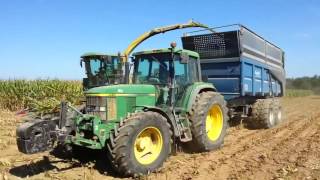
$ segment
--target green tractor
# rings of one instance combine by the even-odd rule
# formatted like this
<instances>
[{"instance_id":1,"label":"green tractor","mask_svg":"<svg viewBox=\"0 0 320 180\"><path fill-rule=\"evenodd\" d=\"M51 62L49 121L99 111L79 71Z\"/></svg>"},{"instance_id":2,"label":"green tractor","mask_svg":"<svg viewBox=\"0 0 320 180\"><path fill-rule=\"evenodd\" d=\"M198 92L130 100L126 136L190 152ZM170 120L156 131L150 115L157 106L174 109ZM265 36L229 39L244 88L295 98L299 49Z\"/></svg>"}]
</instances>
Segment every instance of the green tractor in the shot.
<instances>
[{"instance_id":1,"label":"green tractor","mask_svg":"<svg viewBox=\"0 0 320 180\"><path fill-rule=\"evenodd\" d=\"M126 176L135 176L152 172L159 168L178 144L185 144L196 152L208 151L219 148L223 143L226 132L228 119L226 103L223 96L219 94L211 83L205 83L201 81L201 76L199 56L196 52L175 48L175 44L171 44L171 48L139 52L133 54L133 60L134 66L132 83L94 87L85 91L86 101L85 111L81 112L66 103L61 103L61 112L59 118L47 120L35 120L22 124L17 130L17 140L18 148L21 152L29 154L47 150L53 148L56 143L70 146L74 148L81 147L93 149L105 149L107 153L112 167L120 174ZM73 111L76 115L70 118L67 114Z\"/></svg>"}]
</instances>

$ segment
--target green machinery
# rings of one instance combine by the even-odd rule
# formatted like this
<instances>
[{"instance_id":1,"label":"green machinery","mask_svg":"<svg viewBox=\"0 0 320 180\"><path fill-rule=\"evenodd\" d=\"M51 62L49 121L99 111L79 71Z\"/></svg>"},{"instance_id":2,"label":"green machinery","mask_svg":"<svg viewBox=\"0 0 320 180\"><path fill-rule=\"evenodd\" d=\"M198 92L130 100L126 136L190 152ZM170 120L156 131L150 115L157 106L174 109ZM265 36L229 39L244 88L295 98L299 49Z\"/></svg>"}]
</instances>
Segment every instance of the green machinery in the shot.
<instances>
[{"instance_id":1,"label":"green machinery","mask_svg":"<svg viewBox=\"0 0 320 180\"><path fill-rule=\"evenodd\" d=\"M17 128L17 140L18 148L22 153L30 154L52 149L58 144L75 148L82 147L93 149L105 149L109 159L109 164L120 174L126 176L136 176L149 173L159 168L179 143L187 144L195 152L207 151L219 148L223 143L226 132L228 117L226 103L223 96L219 94L211 83L201 82L201 72L198 52L181 49L176 49L173 42L170 48L153 50L134 53L132 61L134 65L132 83L102 86L91 88L85 91L86 100L85 109L80 112L65 102L61 103L60 117L52 119L37 119L24 123Z\"/></svg>"},{"instance_id":2,"label":"green machinery","mask_svg":"<svg viewBox=\"0 0 320 180\"><path fill-rule=\"evenodd\" d=\"M94 53L94 52L83 54L81 57L80 64L82 67L84 62L87 77L83 79L83 86L85 91L91 88L96 87L113 84L118 84L129 83L129 75L130 67L128 59L130 54L132 53L137 46L146 40L158 34L179 29L198 27L208 29L208 26L191 20L189 22L182 24L177 24L161 27L155 28L142 34L128 45L128 46L121 54L120 52L116 55L107 54L101 53Z\"/></svg>"}]
</instances>

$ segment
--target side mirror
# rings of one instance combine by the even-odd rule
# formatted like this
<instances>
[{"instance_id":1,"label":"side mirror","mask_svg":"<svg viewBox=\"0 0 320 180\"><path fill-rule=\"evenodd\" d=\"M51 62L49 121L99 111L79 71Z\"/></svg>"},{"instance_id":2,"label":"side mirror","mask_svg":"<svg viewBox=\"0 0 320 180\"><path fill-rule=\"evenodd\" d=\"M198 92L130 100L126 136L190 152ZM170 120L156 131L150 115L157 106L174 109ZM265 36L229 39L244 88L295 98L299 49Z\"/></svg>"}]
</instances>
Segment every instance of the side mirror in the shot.
<instances>
[{"instance_id":1,"label":"side mirror","mask_svg":"<svg viewBox=\"0 0 320 180\"><path fill-rule=\"evenodd\" d=\"M186 53L181 53L180 58L180 63L183 64L187 64L189 61L189 55Z\"/></svg>"}]
</instances>

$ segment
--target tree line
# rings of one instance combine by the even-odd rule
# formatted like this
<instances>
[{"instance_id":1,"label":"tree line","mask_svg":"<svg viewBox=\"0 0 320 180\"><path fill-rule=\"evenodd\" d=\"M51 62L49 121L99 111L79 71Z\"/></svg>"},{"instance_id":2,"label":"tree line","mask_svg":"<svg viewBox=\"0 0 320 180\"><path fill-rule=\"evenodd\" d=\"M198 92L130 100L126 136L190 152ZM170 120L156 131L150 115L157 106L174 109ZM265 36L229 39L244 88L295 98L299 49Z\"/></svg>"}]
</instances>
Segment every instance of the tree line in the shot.
<instances>
[{"instance_id":1,"label":"tree line","mask_svg":"<svg viewBox=\"0 0 320 180\"><path fill-rule=\"evenodd\" d=\"M287 79L286 84L287 89L296 89L311 90L316 94L320 94L320 75L315 75L312 77L307 77L289 78Z\"/></svg>"}]
</instances>

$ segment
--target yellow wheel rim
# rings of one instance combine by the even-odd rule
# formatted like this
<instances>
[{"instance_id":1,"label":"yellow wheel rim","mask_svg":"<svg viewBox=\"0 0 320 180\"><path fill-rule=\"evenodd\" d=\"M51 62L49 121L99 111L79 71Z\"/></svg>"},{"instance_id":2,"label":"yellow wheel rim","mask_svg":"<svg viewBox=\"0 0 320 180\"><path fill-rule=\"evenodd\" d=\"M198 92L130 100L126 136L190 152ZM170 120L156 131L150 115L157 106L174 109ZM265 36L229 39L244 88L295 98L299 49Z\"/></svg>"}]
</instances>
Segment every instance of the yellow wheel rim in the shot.
<instances>
[{"instance_id":1,"label":"yellow wheel rim","mask_svg":"<svg viewBox=\"0 0 320 180\"><path fill-rule=\"evenodd\" d=\"M211 141L215 141L219 138L223 128L223 114L220 106L216 104L217 105L213 105L208 112L206 119L206 132L208 137Z\"/></svg>"},{"instance_id":2,"label":"yellow wheel rim","mask_svg":"<svg viewBox=\"0 0 320 180\"><path fill-rule=\"evenodd\" d=\"M161 152L163 144L163 141L162 136L160 130L154 127L148 127L144 129L137 135L134 145L134 153L136 160L140 163L144 165L147 165L152 163L157 159Z\"/></svg>"}]
</instances>

